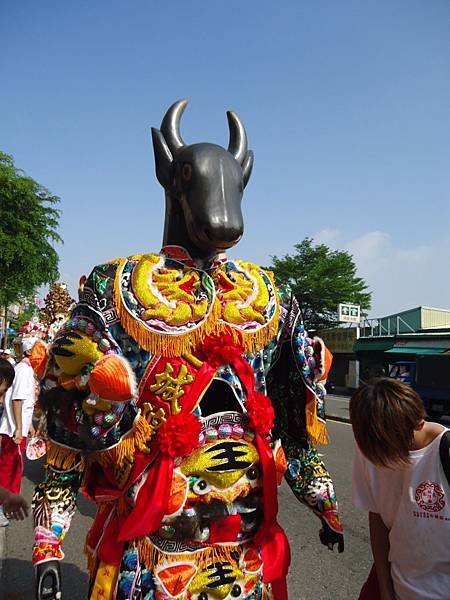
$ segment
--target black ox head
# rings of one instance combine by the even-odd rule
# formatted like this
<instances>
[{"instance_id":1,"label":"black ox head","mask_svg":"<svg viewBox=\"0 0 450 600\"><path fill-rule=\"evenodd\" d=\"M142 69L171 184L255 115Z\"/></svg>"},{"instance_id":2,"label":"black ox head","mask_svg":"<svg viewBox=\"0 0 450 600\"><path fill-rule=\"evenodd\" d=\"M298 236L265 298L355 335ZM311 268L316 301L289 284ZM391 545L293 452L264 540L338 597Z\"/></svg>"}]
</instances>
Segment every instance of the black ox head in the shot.
<instances>
[{"instance_id":1,"label":"black ox head","mask_svg":"<svg viewBox=\"0 0 450 600\"><path fill-rule=\"evenodd\" d=\"M194 258L208 259L219 251L228 249L236 244L242 236L244 227L241 209L242 194L251 174L253 162L253 153L247 150L247 138L243 124L233 112L227 112L230 134L228 150L214 144L204 143L185 145L180 134L179 125L181 116L188 102L183 100L177 102L170 107L162 122L160 130L152 128L152 132L157 178L166 191L166 215L164 237L164 244L174 244L184 246Z\"/></svg>"}]
</instances>

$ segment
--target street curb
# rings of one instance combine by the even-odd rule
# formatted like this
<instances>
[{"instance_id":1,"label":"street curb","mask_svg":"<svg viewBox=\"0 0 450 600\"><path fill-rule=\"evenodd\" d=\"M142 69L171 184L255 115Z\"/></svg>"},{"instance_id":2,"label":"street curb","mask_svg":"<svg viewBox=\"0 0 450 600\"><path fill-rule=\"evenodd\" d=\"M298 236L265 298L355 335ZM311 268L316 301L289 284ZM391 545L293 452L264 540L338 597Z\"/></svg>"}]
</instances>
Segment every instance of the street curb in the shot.
<instances>
[{"instance_id":1,"label":"street curb","mask_svg":"<svg viewBox=\"0 0 450 600\"><path fill-rule=\"evenodd\" d=\"M330 415L326 415L326 419L330 421L342 422L343 423L351 424L351 422L350 418L338 416Z\"/></svg>"}]
</instances>

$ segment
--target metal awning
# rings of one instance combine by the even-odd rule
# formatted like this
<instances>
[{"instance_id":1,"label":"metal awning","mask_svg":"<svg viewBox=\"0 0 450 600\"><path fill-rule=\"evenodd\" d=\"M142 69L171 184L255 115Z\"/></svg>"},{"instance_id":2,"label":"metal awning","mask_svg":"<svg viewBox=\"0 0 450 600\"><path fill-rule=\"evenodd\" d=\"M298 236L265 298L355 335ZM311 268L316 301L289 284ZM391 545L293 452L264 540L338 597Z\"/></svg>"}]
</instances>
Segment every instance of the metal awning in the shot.
<instances>
[{"instance_id":1,"label":"metal awning","mask_svg":"<svg viewBox=\"0 0 450 600\"><path fill-rule=\"evenodd\" d=\"M355 343L353 347L353 352L362 352L381 351L385 351L392 348L394 342L393 338L385 340L381 339L365 338L361 339L360 337Z\"/></svg>"},{"instance_id":2,"label":"metal awning","mask_svg":"<svg viewBox=\"0 0 450 600\"><path fill-rule=\"evenodd\" d=\"M405 354L426 355L439 355L445 352L446 348L433 348L427 347L423 348L415 347L410 347L405 345L405 346L394 347L390 349L385 351L385 353Z\"/></svg>"}]
</instances>

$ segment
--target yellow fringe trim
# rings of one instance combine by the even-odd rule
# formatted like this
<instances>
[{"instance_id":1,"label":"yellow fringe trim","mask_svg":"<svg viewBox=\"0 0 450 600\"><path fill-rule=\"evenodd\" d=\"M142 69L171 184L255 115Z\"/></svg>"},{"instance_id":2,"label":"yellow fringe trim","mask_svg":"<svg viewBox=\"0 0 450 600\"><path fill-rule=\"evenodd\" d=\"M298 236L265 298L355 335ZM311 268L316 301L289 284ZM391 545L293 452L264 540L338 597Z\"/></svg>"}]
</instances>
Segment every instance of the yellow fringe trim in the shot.
<instances>
[{"instance_id":1,"label":"yellow fringe trim","mask_svg":"<svg viewBox=\"0 0 450 600\"><path fill-rule=\"evenodd\" d=\"M139 415L136 419L132 430L126 434L122 440L117 445L110 449L92 453L89 457L90 461L97 462L103 467L115 467L122 468L125 462L133 462L134 458L135 448L145 453L149 452L148 444L155 431L143 416Z\"/></svg>"},{"instance_id":2,"label":"yellow fringe trim","mask_svg":"<svg viewBox=\"0 0 450 600\"><path fill-rule=\"evenodd\" d=\"M46 464L47 465L59 470L67 471L72 469L82 460L80 457L80 453L72 449L60 446L54 442L48 441L47 445Z\"/></svg>"},{"instance_id":3,"label":"yellow fringe trim","mask_svg":"<svg viewBox=\"0 0 450 600\"><path fill-rule=\"evenodd\" d=\"M313 445L325 445L329 443L329 438L325 422L318 418L316 400L313 401L306 405L306 424L307 432Z\"/></svg>"},{"instance_id":4,"label":"yellow fringe trim","mask_svg":"<svg viewBox=\"0 0 450 600\"><path fill-rule=\"evenodd\" d=\"M140 561L144 564L146 568L153 571L159 567L159 565L166 563L187 561L194 562L201 570L215 562L227 561L233 563L235 559L232 558L232 553L236 551L236 545L219 545L207 547L193 552L181 554L178 553L168 554L160 550L146 537L137 540L137 545Z\"/></svg>"},{"instance_id":5,"label":"yellow fringe trim","mask_svg":"<svg viewBox=\"0 0 450 600\"><path fill-rule=\"evenodd\" d=\"M275 294L276 310L270 322L255 331L245 331L236 327L231 324L221 320L222 307L216 296L214 300L210 313L202 324L185 333L176 335L163 333L149 330L143 323L129 312L122 299L121 286L122 269L128 260L120 259L114 282L114 302L122 325L126 332L144 349L155 355L162 355L168 357L178 357L182 355L189 355L210 335L220 336L222 334L231 332L234 341L244 343L244 350L250 352L257 352L266 346L278 332L278 327L280 308L278 298ZM275 289L274 277L272 272L266 272L270 279Z\"/></svg>"}]
</instances>

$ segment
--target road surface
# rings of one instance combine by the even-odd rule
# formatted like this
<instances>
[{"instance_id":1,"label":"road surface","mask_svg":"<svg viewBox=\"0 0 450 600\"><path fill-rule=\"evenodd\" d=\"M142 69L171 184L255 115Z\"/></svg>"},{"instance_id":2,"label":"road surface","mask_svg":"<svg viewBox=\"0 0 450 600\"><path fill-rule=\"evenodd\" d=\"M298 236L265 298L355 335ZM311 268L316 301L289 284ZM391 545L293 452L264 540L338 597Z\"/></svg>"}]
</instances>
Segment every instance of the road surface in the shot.
<instances>
[{"instance_id":1,"label":"road surface","mask_svg":"<svg viewBox=\"0 0 450 600\"><path fill-rule=\"evenodd\" d=\"M292 560L289 578L289 600L355 600L371 563L366 516L352 508L350 500L351 464L353 445L350 424L329 421L331 444L321 450L328 468L333 476L346 532L345 553L331 552L320 544L318 537L319 521L308 509L298 503L288 487L283 484L280 493L280 521L287 533L291 543ZM30 560L32 540L32 522L29 518L26 522L13 523L5 530L0 531L0 544L3 539L3 551L6 555L3 561L0 588L0 599L5 600L34 600L34 575ZM87 600L87 578L85 558L83 552L85 534L91 523L94 511L93 505L81 497L79 507L64 545L66 557L62 565L63 589L63 600ZM42 476L42 462L34 463L27 461L23 490L26 497L30 499L34 485Z\"/></svg>"}]
</instances>

